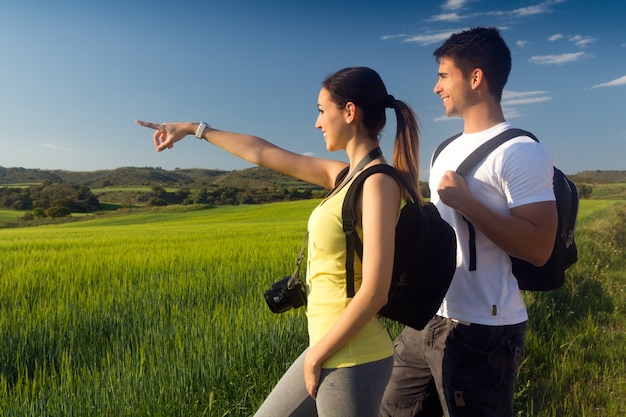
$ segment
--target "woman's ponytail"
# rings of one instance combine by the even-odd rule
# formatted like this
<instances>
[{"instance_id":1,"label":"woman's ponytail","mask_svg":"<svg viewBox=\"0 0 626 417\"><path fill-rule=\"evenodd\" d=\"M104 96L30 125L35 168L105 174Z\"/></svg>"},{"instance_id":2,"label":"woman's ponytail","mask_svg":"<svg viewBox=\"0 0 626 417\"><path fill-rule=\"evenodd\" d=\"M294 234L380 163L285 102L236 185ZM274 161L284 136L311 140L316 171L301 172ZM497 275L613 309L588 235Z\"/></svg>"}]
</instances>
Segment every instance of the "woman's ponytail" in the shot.
<instances>
[{"instance_id":1,"label":"woman's ponytail","mask_svg":"<svg viewBox=\"0 0 626 417\"><path fill-rule=\"evenodd\" d=\"M419 181L419 161L420 157L419 150L419 129L417 117L413 110L406 104L399 100L394 99L393 103L390 107L394 108L396 115L396 123L397 127L393 158L393 166L401 172L407 181L413 188L414 193L418 196L418 204L423 204L424 200L421 191Z\"/></svg>"}]
</instances>

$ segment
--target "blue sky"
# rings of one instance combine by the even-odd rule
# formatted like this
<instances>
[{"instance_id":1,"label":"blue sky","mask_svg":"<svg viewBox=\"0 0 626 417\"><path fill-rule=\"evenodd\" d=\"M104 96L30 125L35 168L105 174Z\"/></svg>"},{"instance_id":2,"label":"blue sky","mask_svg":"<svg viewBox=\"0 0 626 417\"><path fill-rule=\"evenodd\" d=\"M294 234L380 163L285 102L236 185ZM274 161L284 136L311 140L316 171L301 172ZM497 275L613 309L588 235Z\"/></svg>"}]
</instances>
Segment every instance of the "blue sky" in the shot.
<instances>
[{"instance_id":1,"label":"blue sky","mask_svg":"<svg viewBox=\"0 0 626 417\"><path fill-rule=\"evenodd\" d=\"M346 66L370 66L380 73L390 93L411 105L419 116L422 135L422 163L425 179L430 155L439 142L462 129L461 119L445 119L441 100L433 94L438 69L432 53L451 33L477 25L499 27L512 52L513 68L503 98L504 115L516 126L533 131L552 154L556 165L568 174L595 169L626 170L626 2L622 0L584 1L580 0L514 1L476 0L400 1L254 1L250 0L168 1L0 1L0 166L79 171L90 171L128 166L174 168L242 169L251 165L191 136L171 151L156 153L149 130L134 125L134 119L161 122L205 120L217 128L255 134L296 152L345 159L344 153L327 154L320 131L315 129L317 97L323 77ZM382 145L385 155L391 156L394 117L390 110Z\"/></svg>"}]
</instances>

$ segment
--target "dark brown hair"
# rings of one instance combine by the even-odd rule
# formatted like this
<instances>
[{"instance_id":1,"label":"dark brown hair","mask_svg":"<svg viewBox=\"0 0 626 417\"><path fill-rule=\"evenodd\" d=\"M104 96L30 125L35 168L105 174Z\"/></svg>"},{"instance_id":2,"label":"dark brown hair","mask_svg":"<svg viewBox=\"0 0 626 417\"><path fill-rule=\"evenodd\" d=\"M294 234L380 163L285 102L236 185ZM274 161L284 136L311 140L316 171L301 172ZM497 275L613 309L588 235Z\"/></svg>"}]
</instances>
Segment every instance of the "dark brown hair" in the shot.
<instances>
[{"instance_id":1,"label":"dark brown hair","mask_svg":"<svg viewBox=\"0 0 626 417\"><path fill-rule=\"evenodd\" d=\"M334 102L342 109L350 101L361 110L361 120L368 134L372 139L377 141L386 123L385 107L394 108L396 115L397 127L392 165L401 172L423 204L419 183L419 130L417 117L412 109L405 103L389 95L381 78L377 72L368 67L351 67L340 70L329 76L323 81L322 85L330 94Z\"/></svg>"},{"instance_id":2,"label":"dark brown hair","mask_svg":"<svg viewBox=\"0 0 626 417\"><path fill-rule=\"evenodd\" d=\"M500 34L498 29L491 27L477 27L451 35L433 54L439 63L442 58L450 58L466 78L471 76L471 72L478 68L483 71L490 91L497 99L501 100L502 92L507 81L511 70L511 56L510 51Z\"/></svg>"}]
</instances>

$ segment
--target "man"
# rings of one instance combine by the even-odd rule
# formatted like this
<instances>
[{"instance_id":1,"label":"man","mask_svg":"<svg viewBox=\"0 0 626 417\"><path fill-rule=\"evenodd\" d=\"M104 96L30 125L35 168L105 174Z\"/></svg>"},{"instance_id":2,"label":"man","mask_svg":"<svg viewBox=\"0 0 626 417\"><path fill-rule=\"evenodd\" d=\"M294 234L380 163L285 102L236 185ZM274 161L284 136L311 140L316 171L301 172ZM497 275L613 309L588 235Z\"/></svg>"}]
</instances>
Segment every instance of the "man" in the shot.
<instances>
[{"instance_id":1,"label":"man","mask_svg":"<svg viewBox=\"0 0 626 417\"><path fill-rule=\"evenodd\" d=\"M406 327L396 341L394 370L381 407L381 416L441 416L442 412L447 416L512 416L516 371L524 350L527 314L517 282L511 271L510 254L540 266L550 258L556 232L557 214L552 185L553 167L551 157L540 144L527 137L514 138L501 146L482 161L464 178L453 171L477 147L511 126L505 120L501 106L501 96L511 68L510 51L496 28L474 28L453 35L433 53L439 64L439 77L433 91L442 98L446 116L460 116L464 122L463 134L440 153L430 171L431 200L456 231L458 242L457 270L441 307L434 318L420 331ZM470 241L475 243L475 257L470 256ZM470 236L468 222L474 225L475 234Z\"/></svg>"}]
</instances>

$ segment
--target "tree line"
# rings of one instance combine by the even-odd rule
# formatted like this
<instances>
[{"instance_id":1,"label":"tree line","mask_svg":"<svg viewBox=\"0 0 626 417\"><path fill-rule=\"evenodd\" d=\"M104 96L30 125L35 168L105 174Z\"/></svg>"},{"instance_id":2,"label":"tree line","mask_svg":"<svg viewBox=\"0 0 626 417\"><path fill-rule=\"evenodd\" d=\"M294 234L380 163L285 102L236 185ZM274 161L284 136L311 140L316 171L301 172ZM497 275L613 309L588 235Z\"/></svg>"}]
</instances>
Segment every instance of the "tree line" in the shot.
<instances>
[{"instance_id":1,"label":"tree line","mask_svg":"<svg viewBox=\"0 0 626 417\"><path fill-rule=\"evenodd\" d=\"M327 190L318 189L277 187L261 189L240 187L216 187L202 186L196 189L182 188L175 191L168 191L160 186L153 186L150 191L139 193L135 200L139 205L151 206L184 205L194 204L225 205L259 204L317 198L323 198ZM87 213L94 212L100 209L100 201L88 186L68 183L53 183L49 180L44 180L41 184L22 188L18 187L6 187L0 188L0 207L13 209L26 212L24 219L49 217L53 218L66 217L73 213ZM591 186L580 184L579 188L580 198L589 198L592 190ZM430 194L426 183L420 183L422 192L427 198Z\"/></svg>"},{"instance_id":2,"label":"tree line","mask_svg":"<svg viewBox=\"0 0 626 417\"><path fill-rule=\"evenodd\" d=\"M186 188L182 188L172 192L168 192L162 187L155 185L149 193L144 193L138 197L139 202L149 206L163 206L173 204L184 204L232 205L251 204L259 204L275 202L308 199L324 196L322 192L308 188L301 189L295 188L257 189L252 189L233 187L224 187L212 188L204 186L200 187L196 190L191 190Z\"/></svg>"},{"instance_id":3,"label":"tree line","mask_svg":"<svg viewBox=\"0 0 626 417\"><path fill-rule=\"evenodd\" d=\"M65 183L54 183L45 179L41 184L27 187L6 187L0 188L0 207L22 211L26 211L25 220L48 217L53 218L66 217L73 213L87 213L94 212L100 209L100 201L88 186ZM309 199L323 196L323 192L319 190L294 188L252 189L233 187L211 187L203 186L196 189L182 188L175 191L168 191L160 186L153 186L149 192L140 192L136 199L138 204L148 206L162 206L180 204L186 205L191 204L225 205L258 204L282 201Z\"/></svg>"},{"instance_id":4,"label":"tree line","mask_svg":"<svg viewBox=\"0 0 626 417\"><path fill-rule=\"evenodd\" d=\"M0 207L9 208L16 210L27 211L32 211L31 216L36 217L62 217L67 216L73 212L78 213L85 213L92 212L98 209L101 204L95 194L86 186L64 183L53 183L45 179L40 185L35 185L24 188L10 187L5 187L0 190Z\"/></svg>"}]
</instances>

